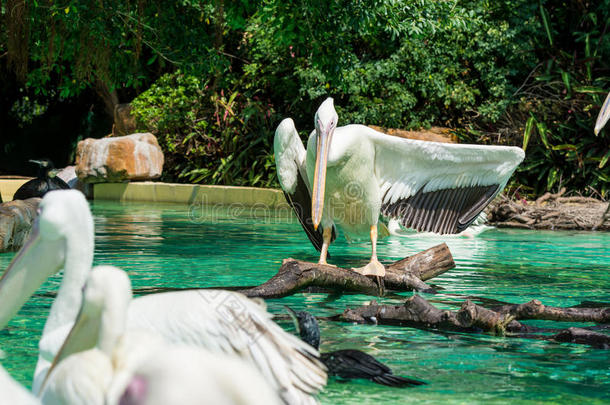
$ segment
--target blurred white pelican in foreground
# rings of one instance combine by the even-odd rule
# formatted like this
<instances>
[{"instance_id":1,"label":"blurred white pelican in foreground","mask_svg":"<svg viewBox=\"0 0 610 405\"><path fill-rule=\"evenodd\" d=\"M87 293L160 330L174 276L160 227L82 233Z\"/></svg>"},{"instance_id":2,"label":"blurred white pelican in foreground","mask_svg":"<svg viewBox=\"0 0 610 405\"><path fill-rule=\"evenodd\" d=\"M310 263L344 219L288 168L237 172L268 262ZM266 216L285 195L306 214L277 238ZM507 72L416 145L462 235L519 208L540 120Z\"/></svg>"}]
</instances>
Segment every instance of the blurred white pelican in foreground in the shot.
<instances>
[{"instance_id":1,"label":"blurred white pelican in foreground","mask_svg":"<svg viewBox=\"0 0 610 405\"><path fill-rule=\"evenodd\" d=\"M406 227L443 234L460 232L467 228L502 189L524 156L523 150L517 147L454 144L430 142L400 138L384 134L362 125L337 126L338 118L331 97L324 101L315 114L315 130L310 134L306 151L291 119L282 120L276 131L274 145L278 177L287 199L294 209L312 243L321 252L319 262L326 263L327 251L333 235L333 227L338 224L351 240L368 234L372 243L372 253L370 263L358 271L363 274L381 276L385 275L385 269L379 262L376 255L377 227L380 215L397 219ZM320 224L323 233L317 232Z\"/></svg>"},{"instance_id":2,"label":"blurred white pelican in foreground","mask_svg":"<svg viewBox=\"0 0 610 405\"><path fill-rule=\"evenodd\" d=\"M317 351L282 329L271 320L271 315L258 305L241 294L218 290L190 290L149 295L132 300L127 313L127 329L142 329L159 335L169 342L200 346L212 352L237 356L253 364L287 404L316 403L314 396L326 383L326 373ZM52 362L66 338L76 319L81 302L81 290L91 269L94 243L93 222L87 202L79 190L49 191L40 204L40 212L29 239L10 264L0 280L0 328L4 327L18 310L47 278L63 268L63 278L55 300L51 308L39 345L40 352L33 383L33 392L38 392Z\"/></svg>"},{"instance_id":3,"label":"blurred white pelican in foreground","mask_svg":"<svg viewBox=\"0 0 610 405\"><path fill-rule=\"evenodd\" d=\"M169 404L276 405L280 403L280 399L271 387L251 365L240 359L226 355L213 354L199 347L190 347L167 344L147 332L125 332L127 310L132 298L131 285L126 273L117 268L109 266L97 266L91 273L84 288L81 307L74 325L56 357L43 384L41 398L44 405L82 405L149 404Z\"/></svg>"},{"instance_id":4,"label":"blurred white pelican in foreground","mask_svg":"<svg viewBox=\"0 0 610 405\"><path fill-rule=\"evenodd\" d=\"M597 136L601 130L605 125L610 118L610 92L606 98L599 112L595 125L594 132Z\"/></svg>"}]
</instances>

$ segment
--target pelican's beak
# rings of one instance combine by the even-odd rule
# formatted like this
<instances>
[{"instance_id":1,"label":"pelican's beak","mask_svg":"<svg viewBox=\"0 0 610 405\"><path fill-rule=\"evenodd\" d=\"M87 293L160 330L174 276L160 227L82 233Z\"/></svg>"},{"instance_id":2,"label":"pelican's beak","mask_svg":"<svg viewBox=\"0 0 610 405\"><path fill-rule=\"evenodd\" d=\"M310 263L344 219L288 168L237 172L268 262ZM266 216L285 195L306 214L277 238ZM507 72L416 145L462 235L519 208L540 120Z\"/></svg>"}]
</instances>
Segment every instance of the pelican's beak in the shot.
<instances>
[{"instance_id":1,"label":"pelican's beak","mask_svg":"<svg viewBox=\"0 0 610 405\"><path fill-rule=\"evenodd\" d=\"M44 380L39 389L39 393L43 393L46 384L54 369L62 360L71 355L77 353L94 348L96 345L100 329L100 323L96 316L91 316L83 311L82 305L73 326L61 347L55 356L51 365L48 370Z\"/></svg>"},{"instance_id":2,"label":"pelican's beak","mask_svg":"<svg viewBox=\"0 0 610 405\"><path fill-rule=\"evenodd\" d=\"M284 305L284 307L288 312L295 326L297 333L300 334L300 325L296 312L291 308L286 305Z\"/></svg>"},{"instance_id":3,"label":"pelican's beak","mask_svg":"<svg viewBox=\"0 0 610 405\"><path fill-rule=\"evenodd\" d=\"M603 128L610 118L610 92L604 102L601 108L597 118L594 130L595 135L597 136L601 130Z\"/></svg>"},{"instance_id":4,"label":"pelican's beak","mask_svg":"<svg viewBox=\"0 0 610 405\"><path fill-rule=\"evenodd\" d=\"M312 216L314 228L317 230L322 218L324 199L326 175L328 156L332 136L334 132L334 128L330 127L327 129L323 129L318 132L317 141L317 148L315 169L313 182L312 203Z\"/></svg>"},{"instance_id":5,"label":"pelican's beak","mask_svg":"<svg viewBox=\"0 0 610 405\"><path fill-rule=\"evenodd\" d=\"M0 279L0 329L3 329L30 297L48 277L63 267L65 260L65 239L61 238L54 240L43 240L40 235L38 222L36 219L29 238L11 262Z\"/></svg>"}]
</instances>

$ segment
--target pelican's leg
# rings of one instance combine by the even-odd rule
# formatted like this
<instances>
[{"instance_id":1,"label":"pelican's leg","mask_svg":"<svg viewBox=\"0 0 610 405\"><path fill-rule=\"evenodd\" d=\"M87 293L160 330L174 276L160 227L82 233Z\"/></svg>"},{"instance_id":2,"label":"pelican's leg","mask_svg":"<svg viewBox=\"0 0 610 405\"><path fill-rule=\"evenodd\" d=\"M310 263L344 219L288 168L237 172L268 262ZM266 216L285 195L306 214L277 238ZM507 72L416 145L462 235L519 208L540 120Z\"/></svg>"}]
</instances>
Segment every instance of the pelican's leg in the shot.
<instances>
[{"instance_id":1,"label":"pelican's leg","mask_svg":"<svg viewBox=\"0 0 610 405\"><path fill-rule=\"evenodd\" d=\"M329 245L331 240L332 234L332 226L327 227L323 228L323 243L320 254L319 264L328 264L326 260Z\"/></svg>"},{"instance_id":2,"label":"pelican's leg","mask_svg":"<svg viewBox=\"0 0 610 405\"><path fill-rule=\"evenodd\" d=\"M372 246L372 254L370 262L365 266L361 268L353 269L361 274L366 275L373 275L379 277L385 277L385 269L383 265L378 261L376 251L376 246L378 233L377 228L377 224L375 224L370 227L370 235Z\"/></svg>"}]
</instances>

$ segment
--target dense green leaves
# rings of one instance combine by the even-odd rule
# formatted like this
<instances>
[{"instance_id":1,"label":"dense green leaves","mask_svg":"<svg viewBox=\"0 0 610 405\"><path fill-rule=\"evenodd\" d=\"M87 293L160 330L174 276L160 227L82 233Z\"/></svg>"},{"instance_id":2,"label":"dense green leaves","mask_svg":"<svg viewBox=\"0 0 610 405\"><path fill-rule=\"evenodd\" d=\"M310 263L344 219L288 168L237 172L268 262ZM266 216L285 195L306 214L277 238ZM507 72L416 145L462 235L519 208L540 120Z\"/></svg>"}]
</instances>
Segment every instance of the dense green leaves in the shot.
<instances>
[{"instance_id":1,"label":"dense green leaves","mask_svg":"<svg viewBox=\"0 0 610 405\"><path fill-rule=\"evenodd\" d=\"M25 2L8 0L2 11L8 28L0 33L0 54L8 51L9 58L0 61L25 74L30 95L38 93L68 99L87 89L94 89L108 106L133 99L141 125L156 132L168 157L167 179L201 182L268 185L275 184L271 146L274 126L282 116L291 116L305 135L312 127L312 114L324 97L334 96L342 123L365 123L391 127L416 128L437 125L455 127L464 141L521 145L528 150L526 160L516 177L524 192L536 194L566 186L582 193L607 195L610 175L608 129L595 138L591 129L605 92L610 90L610 41L608 37L610 1L446 0L325 0L210 1L188 0L87 1L83 0ZM23 117L37 101L30 97L27 103L18 99L12 108Z\"/></svg>"},{"instance_id":2,"label":"dense green leaves","mask_svg":"<svg viewBox=\"0 0 610 405\"><path fill-rule=\"evenodd\" d=\"M217 92L211 90L208 82L179 71L164 75L146 91L139 95L132 103L139 126L156 134L166 157L165 178L198 183L267 186L275 183L275 171L272 151L271 124L275 116L270 106L256 100L249 99L237 91L221 89Z\"/></svg>"}]
</instances>

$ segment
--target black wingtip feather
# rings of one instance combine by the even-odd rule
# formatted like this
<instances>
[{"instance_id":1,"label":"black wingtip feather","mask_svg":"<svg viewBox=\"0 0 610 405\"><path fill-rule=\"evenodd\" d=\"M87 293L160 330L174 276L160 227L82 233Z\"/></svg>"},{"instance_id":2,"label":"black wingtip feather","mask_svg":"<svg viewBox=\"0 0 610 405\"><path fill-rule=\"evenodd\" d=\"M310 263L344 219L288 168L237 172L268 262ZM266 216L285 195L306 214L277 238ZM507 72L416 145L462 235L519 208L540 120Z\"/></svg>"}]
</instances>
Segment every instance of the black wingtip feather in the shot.
<instances>
[{"instance_id":1,"label":"black wingtip feather","mask_svg":"<svg viewBox=\"0 0 610 405\"><path fill-rule=\"evenodd\" d=\"M391 374L385 374L381 376L372 377L372 381L379 384L391 387L402 388L415 386L426 385L426 383L421 381L416 380Z\"/></svg>"}]
</instances>

